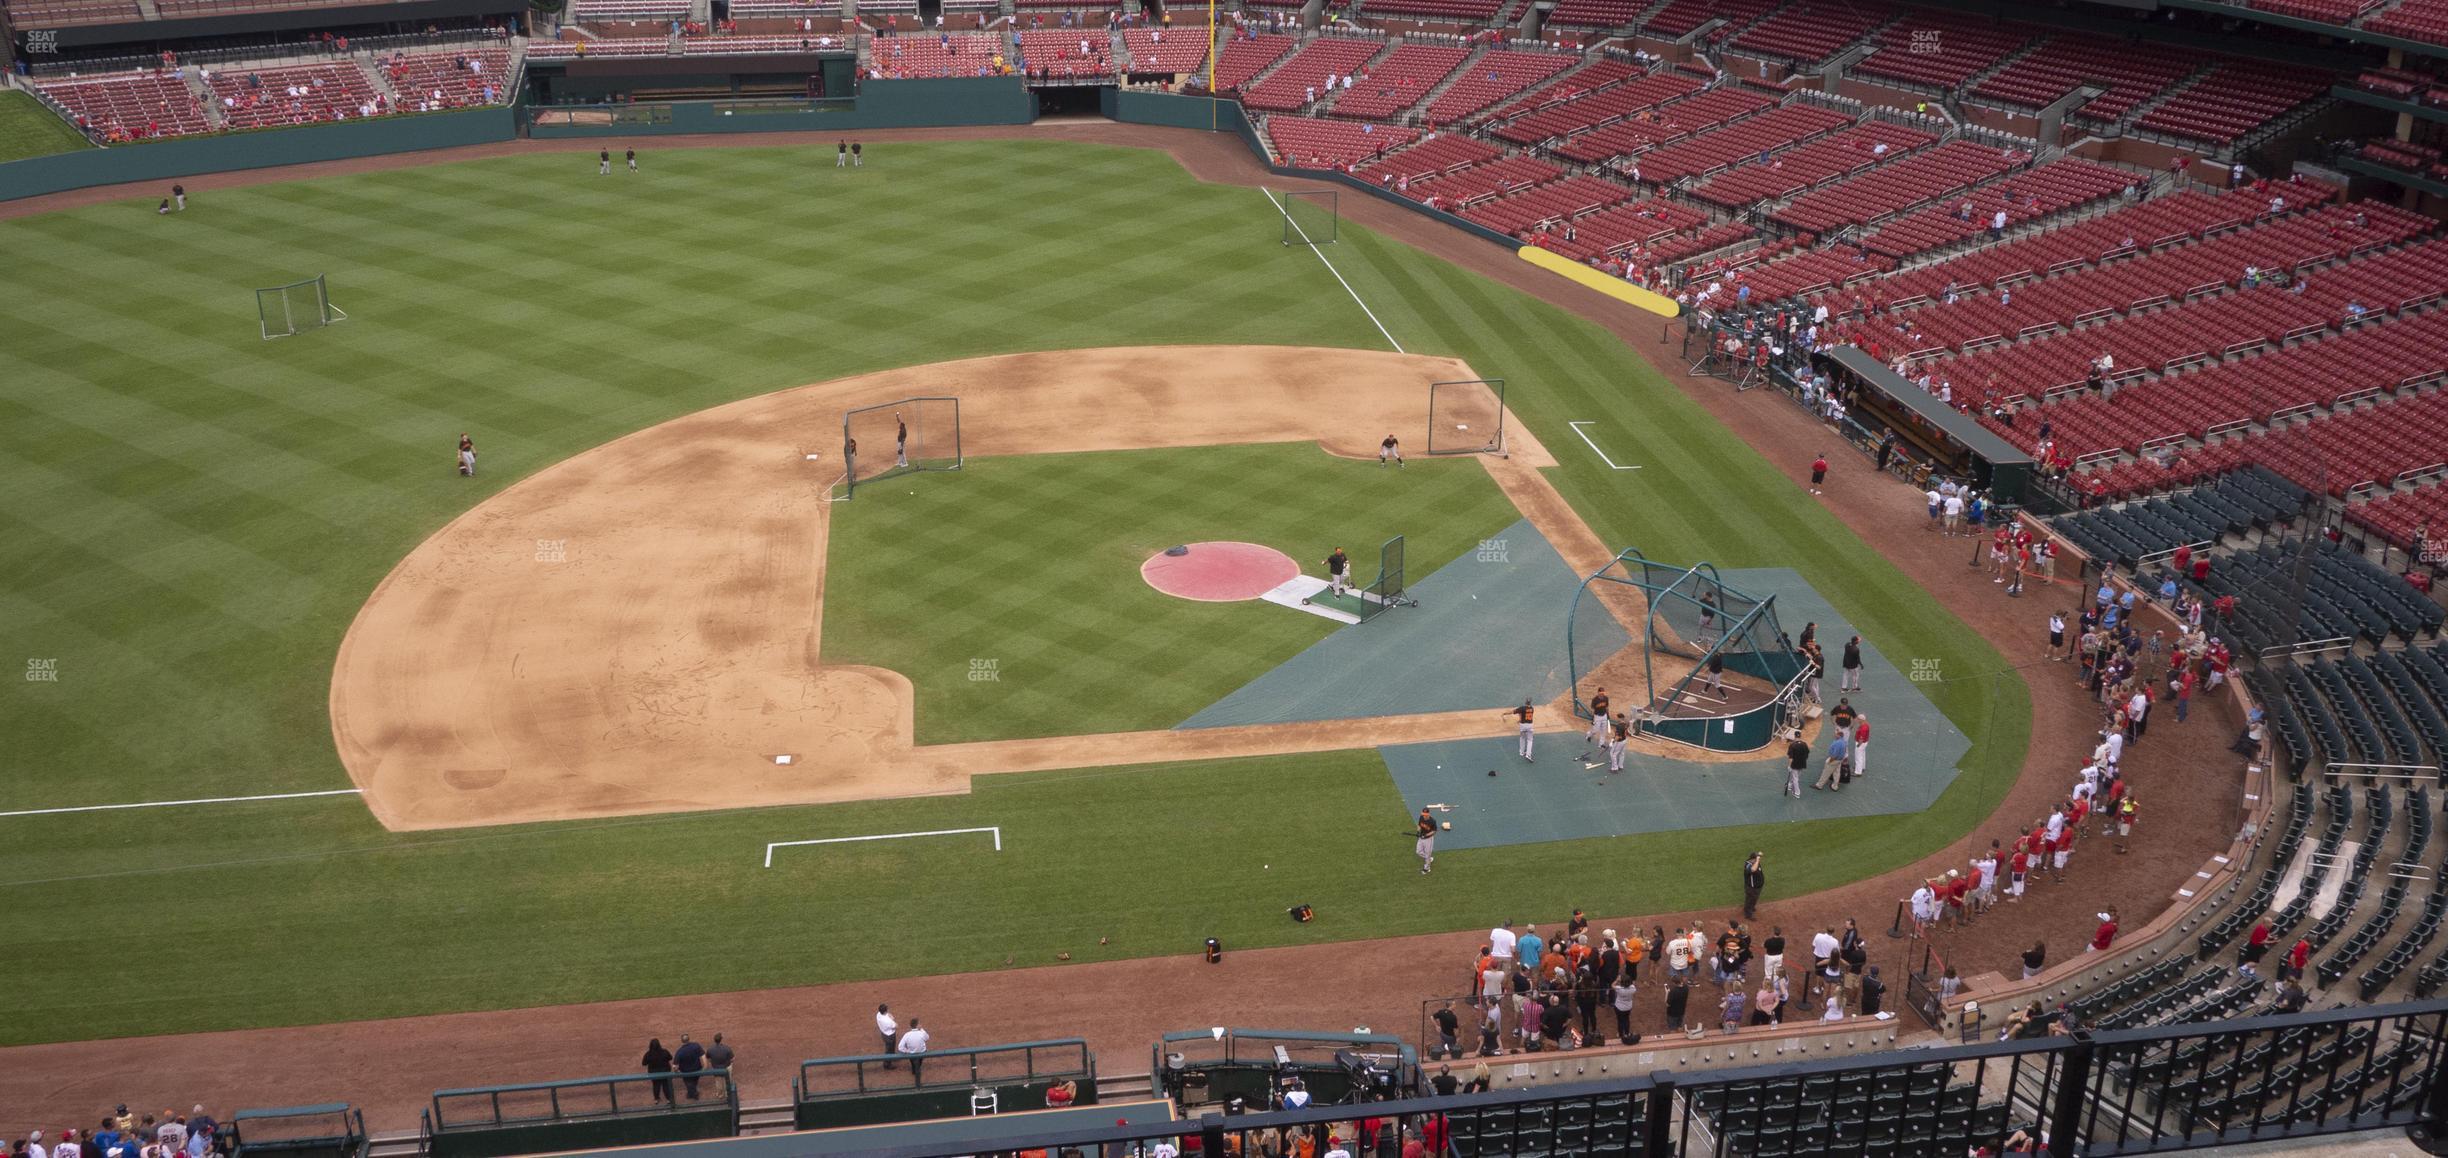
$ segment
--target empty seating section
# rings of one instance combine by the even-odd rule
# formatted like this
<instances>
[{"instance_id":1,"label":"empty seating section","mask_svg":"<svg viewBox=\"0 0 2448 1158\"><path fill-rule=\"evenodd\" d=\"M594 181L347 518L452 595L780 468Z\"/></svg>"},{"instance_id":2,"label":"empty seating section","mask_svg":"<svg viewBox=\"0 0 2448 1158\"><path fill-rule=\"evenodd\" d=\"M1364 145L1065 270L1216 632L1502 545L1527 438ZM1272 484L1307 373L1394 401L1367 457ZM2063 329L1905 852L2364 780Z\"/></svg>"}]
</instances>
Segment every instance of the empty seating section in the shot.
<instances>
[{"instance_id":1,"label":"empty seating section","mask_svg":"<svg viewBox=\"0 0 2448 1158\"><path fill-rule=\"evenodd\" d=\"M2448 161L2444 161L2441 150L2430 145L2390 140L2366 141L2358 147L2357 154L2363 160L2436 179L2448 178Z\"/></svg>"},{"instance_id":2,"label":"empty seating section","mask_svg":"<svg viewBox=\"0 0 2448 1158\"><path fill-rule=\"evenodd\" d=\"M1702 1089L1693 1095L1686 1144L1690 1152L1733 1155L1864 1154L1950 1155L1968 1153L2001 1143L2009 1133L2011 1108L2005 1100L1986 1100L1978 1082L1956 1080L1955 1069L1942 1063L1879 1074L1774 1079L1727 1088ZM1548 1153L1542 1139L1516 1150L1523 1139L1517 1134L1508 1146L1478 1146L1464 1153ZM1559 1138L1557 1153L1592 1153L1577 1136ZM1639 1153L1617 1147L1609 1153Z\"/></svg>"},{"instance_id":3,"label":"empty seating section","mask_svg":"<svg viewBox=\"0 0 2448 1158\"><path fill-rule=\"evenodd\" d=\"M2397 7L2367 20L2363 27L2369 31L2437 44L2448 44L2448 0L2403 0Z\"/></svg>"},{"instance_id":4,"label":"empty seating section","mask_svg":"<svg viewBox=\"0 0 2448 1158\"><path fill-rule=\"evenodd\" d=\"M1243 92L1243 102L1252 109L1282 111L1304 108L1313 92L1321 102L1330 93L1329 78L1336 85L1385 47L1384 40L1329 37L1313 40L1265 78Z\"/></svg>"},{"instance_id":5,"label":"empty seating section","mask_svg":"<svg viewBox=\"0 0 2448 1158\"><path fill-rule=\"evenodd\" d=\"M490 47L470 50L400 54L382 60L381 67L403 110L467 107L486 103L486 89L491 85L495 102L506 101L509 96L501 91L511 62L508 49Z\"/></svg>"},{"instance_id":6,"label":"empty seating section","mask_svg":"<svg viewBox=\"0 0 2448 1158\"><path fill-rule=\"evenodd\" d=\"M2391 493L2370 502L2348 507L2346 517L2349 522L2364 528L2377 537L2410 553L2423 548L2417 538L2425 538L2432 543L2448 542L2448 487L2435 483L2410 491Z\"/></svg>"},{"instance_id":7,"label":"empty seating section","mask_svg":"<svg viewBox=\"0 0 2448 1158\"><path fill-rule=\"evenodd\" d=\"M1975 237L1993 224L1996 212L2005 211L2009 228L2022 225L2034 219L2114 196L2138 179L2131 171L2112 168L2074 157L2065 157L2046 165L1992 181L1920 211L1883 223L1863 241L1872 252L1893 258L1906 257Z\"/></svg>"},{"instance_id":8,"label":"empty seating section","mask_svg":"<svg viewBox=\"0 0 2448 1158\"><path fill-rule=\"evenodd\" d=\"M1887 301L1900 305L1940 295L1949 283L1963 290L2083 267L2134 250L2198 236L2208 230L2236 227L2258 210L2252 196L2220 196L2196 190L2186 190L1900 274L1882 286Z\"/></svg>"},{"instance_id":9,"label":"empty seating section","mask_svg":"<svg viewBox=\"0 0 2448 1158\"><path fill-rule=\"evenodd\" d=\"M1406 184L1448 173L1501 156L1500 150L1472 138L1450 135L1432 135L1419 144L1360 170L1360 175L1381 185L1404 191Z\"/></svg>"},{"instance_id":10,"label":"empty seating section","mask_svg":"<svg viewBox=\"0 0 2448 1158\"><path fill-rule=\"evenodd\" d=\"M123 141L211 132L206 116L182 80L174 74L140 72L62 80L35 80L42 93L65 108L83 130L104 140Z\"/></svg>"},{"instance_id":11,"label":"empty seating section","mask_svg":"<svg viewBox=\"0 0 2448 1158\"><path fill-rule=\"evenodd\" d=\"M1474 62L1430 103L1422 116L1428 124L1440 126L1454 123L1553 77L1574 65L1579 58L1561 53L1492 50ZM1629 66L1605 60L1585 72L1613 66L1603 75L1619 80L1631 75Z\"/></svg>"},{"instance_id":12,"label":"empty seating section","mask_svg":"<svg viewBox=\"0 0 2448 1158\"><path fill-rule=\"evenodd\" d=\"M1512 156L1477 165L1424 182L1414 181L1408 193L1413 199L1432 202L1435 207L1451 209L1553 180L1563 174L1562 168L1550 162L1527 156Z\"/></svg>"},{"instance_id":13,"label":"empty seating section","mask_svg":"<svg viewBox=\"0 0 2448 1158\"><path fill-rule=\"evenodd\" d=\"M1485 23L1493 21L1506 4L1507 0L1363 0L1362 9L1370 15L1399 15L1442 19L1472 23Z\"/></svg>"},{"instance_id":14,"label":"empty seating section","mask_svg":"<svg viewBox=\"0 0 2448 1158\"><path fill-rule=\"evenodd\" d=\"M2037 28L1923 9L1908 9L1904 16L1878 33L1875 51L1851 70L1866 79L1896 81L1939 89L1956 89L1982 71L1995 67L2036 38Z\"/></svg>"},{"instance_id":15,"label":"empty seating section","mask_svg":"<svg viewBox=\"0 0 2448 1158\"><path fill-rule=\"evenodd\" d=\"M1594 27L1613 28L1629 24L1649 5L1647 0L1559 0L1546 20L1546 24L1587 28Z\"/></svg>"},{"instance_id":16,"label":"empty seating section","mask_svg":"<svg viewBox=\"0 0 2448 1158\"><path fill-rule=\"evenodd\" d=\"M144 18L136 0L7 0L3 6L15 28L22 29L55 28L64 26L131 22Z\"/></svg>"},{"instance_id":17,"label":"empty seating section","mask_svg":"<svg viewBox=\"0 0 2448 1158\"><path fill-rule=\"evenodd\" d=\"M1574 223L1574 237L1553 242L1557 251L1577 260L1628 254L1645 245L1704 226L1708 222L1705 214L1678 203L1658 200L1645 200L1612 206L1577 218Z\"/></svg>"},{"instance_id":18,"label":"empty seating section","mask_svg":"<svg viewBox=\"0 0 2448 1158\"><path fill-rule=\"evenodd\" d=\"M1675 40L1687 35L1713 19L1726 18L1728 28L1738 30L1749 25L1776 7L1781 0L1672 0L1641 25L1642 34L1656 39Z\"/></svg>"},{"instance_id":19,"label":"empty seating section","mask_svg":"<svg viewBox=\"0 0 2448 1158\"><path fill-rule=\"evenodd\" d=\"M1748 273L1741 283L1751 287L1754 300L1775 300L1841 286L1885 272L1893 263L1882 257L1861 258L1850 246L1802 252L1766 263Z\"/></svg>"},{"instance_id":20,"label":"empty seating section","mask_svg":"<svg viewBox=\"0 0 2448 1158\"><path fill-rule=\"evenodd\" d=\"M1070 29L1035 29L1018 32L1018 55L1028 74L1038 76L1067 77L1104 77L1113 75L1118 67L1112 53L1110 35L1102 28L1090 30Z\"/></svg>"},{"instance_id":21,"label":"empty seating section","mask_svg":"<svg viewBox=\"0 0 2448 1158\"><path fill-rule=\"evenodd\" d=\"M1298 41L1293 36L1261 34L1249 36L1234 36L1219 47L1214 80L1216 91L1228 95L1234 93L1292 50Z\"/></svg>"},{"instance_id":22,"label":"empty seating section","mask_svg":"<svg viewBox=\"0 0 2448 1158\"><path fill-rule=\"evenodd\" d=\"M2273 414L2313 406L2328 407L2349 396L2394 391L2407 383L2436 379L2448 370L2448 314L2436 312L2388 325L2364 326L2327 340L2288 347L2276 353L2218 364L2205 370L2123 386L2110 396L2086 395L2040 410L2054 422L2056 434L2078 455L2113 449L2137 450L2146 441L2173 435L2204 439L2211 431L2248 422L2268 422Z\"/></svg>"},{"instance_id":23,"label":"empty seating section","mask_svg":"<svg viewBox=\"0 0 2448 1158\"><path fill-rule=\"evenodd\" d=\"M1125 43L1130 59L1130 68L1133 72L1175 74L1199 71L1205 63L1207 52L1207 36L1204 28L1166 29L1131 28L1124 32Z\"/></svg>"},{"instance_id":24,"label":"empty seating section","mask_svg":"<svg viewBox=\"0 0 2448 1158\"><path fill-rule=\"evenodd\" d=\"M2096 39L2067 36L2052 39L1973 87L1972 98L2028 109L2043 108L2085 84L2106 87L2109 91L2079 107L2080 115L2111 121L2195 71L2200 54L2144 43L2109 44Z\"/></svg>"},{"instance_id":25,"label":"empty seating section","mask_svg":"<svg viewBox=\"0 0 2448 1158\"><path fill-rule=\"evenodd\" d=\"M1743 161L1689 190L1692 197L1729 208L1787 196L1823 181L1866 170L1878 162L1930 143L1935 137L1926 131L1876 119L1802 145Z\"/></svg>"},{"instance_id":26,"label":"empty seating section","mask_svg":"<svg viewBox=\"0 0 2448 1158\"><path fill-rule=\"evenodd\" d=\"M953 33L949 34L884 37L873 41L870 50L871 66L888 78L905 79L972 76L982 75L991 69L995 58L1008 52L1009 44L1003 35L984 33Z\"/></svg>"},{"instance_id":27,"label":"empty seating section","mask_svg":"<svg viewBox=\"0 0 2448 1158\"><path fill-rule=\"evenodd\" d=\"M1755 90L1731 86L1710 89L1659 108L1653 116L1630 118L1573 135L1556 146L1556 152L1570 160L1593 163L1643 151L1770 108L1775 102Z\"/></svg>"},{"instance_id":28,"label":"empty seating section","mask_svg":"<svg viewBox=\"0 0 2448 1158\"><path fill-rule=\"evenodd\" d=\"M1380 124L1278 115L1266 119L1267 136L1278 158L1287 165L1316 169L1333 169L1361 166L1411 142L1418 136L1418 130Z\"/></svg>"},{"instance_id":29,"label":"empty seating section","mask_svg":"<svg viewBox=\"0 0 2448 1158\"><path fill-rule=\"evenodd\" d=\"M571 11L576 22L667 22L687 19L690 13L690 0L572 0Z\"/></svg>"},{"instance_id":30,"label":"empty seating section","mask_svg":"<svg viewBox=\"0 0 2448 1158\"><path fill-rule=\"evenodd\" d=\"M213 98L228 128L247 128L304 124L359 116L361 107L375 103L377 93L354 62L257 69L241 73L214 73L209 84Z\"/></svg>"},{"instance_id":31,"label":"empty seating section","mask_svg":"<svg viewBox=\"0 0 2448 1158\"><path fill-rule=\"evenodd\" d=\"M2124 463L2097 473L2111 498L2183 485L2248 464L2261 464L2305 486L2324 486L2334 496L2367 483L2383 481L2440 463L2442 446L2448 446L2448 393L2433 392L2283 426L2267 433L2215 441L2163 465L2147 460Z\"/></svg>"},{"instance_id":32,"label":"empty seating section","mask_svg":"<svg viewBox=\"0 0 2448 1158\"><path fill-rule=\"evenodd\" d=\"M1343 90L1330 111L1337 116L1377 119L1388 118L1419 103L1466 59L1470 51L1464 47L1408 42L1397 47L1382 60L1366 67L1349 90Z\"/></svg>"},{"instance_id":33,"label":"empty seating section","mask_svg":"<svg viewBox=\"0 0 2448 1158\"><path fill-rule=\"evenodd\" d=\"M1699 90L1703 83L1696 78L1673 72L1656 72L1540 110L1498 126L1493 133L1501 139L1520 144L1531 144L1653 109L1667 101Z\"/></svg>"},{"instance_id":34,"label":"empty seating section","mask_svg":"<svg viewBox=\"0 0 2448 1158\"><path fill-rule=\"evenodd\" d=\"M1579 215L1627 200L1632 194L1623 187L1585 176L1572 176L1468 207L1461 215L1484 226L1509 234L1523 233L1539 226L1554 226Z\"/></svg>"},{"instance_id":35,"label":"empty seating section","mask_svg":"<svg viewBox=\"0 0 2448 1158\"><path fill-rule=\"evenodd\" d=\"M1745 223L1727 222L1712 225L1690 234L1671 237L1648 246L1645 255L1650 261L1666 265L1690 260L1756 239L1757 230ZM1747 263L1764 260L1790 246L1791 242L1777 242L1743 251L1732 259Z\"/></svg>"},{"instance_id":36,"label":"empty seating section","mask_svg":"<svg viewBox=\"0 0 2448 1158\"><path fill-rule=\"evenodd\" d=\"M2352 254L2360 249L2405 240L2429 228L2432 223L2413 214L2383 206L2335 206L2269 220L2203 240L2003 288L1997 296L1934 305L1910 313L1913 326L1944 347L1960 349L1968 344L2148 308L2242 282L2249 267L2269 273ZM2121 351L2108 349L2120 367L2128 364Z\"/></svg>"},{"instance_id":37,"label":"empty seating section","mask_svg":"<svg viewBox=\"0 0 2448 1158\"><path fill-rule=\"evenodd\" d=\"M2323 71L2261 62L2231 61L2215 65L2207 75L2143 115L2136 123L2136 129L2224 146L2327 92L2331 78Z\"/></svg>"},{"instance_id":38,"label":"empty seating section","mask_svg":"<svg viewBox=\"0 0 2448 1158\"><path fill-rule=\"evenodd\" d=\"M1730 40L1726 46L1743 53L1776 57L1798 62L1815 64L1832 58L1849 45L1866 36L1893 15L1889 10L1810 0L1777 11Z\"/></svg>"},{"instance_id":39,"label":"empty seating section","mask_svg":"<svg viewBox=\"0 0 2448 1158\"><path fill-rule=\"evenodd\" d=\"M1795 228L1817 233L1859 224L1961 192L2010 168L2021 157L1993 147L1959 139L1873 167L1866 173L1805 193L1773 215L1773 219Z\"/></svg>"},{"instance_id":40,"label":"empty seating section","mask_svg":"<svg viewBox=\"0 0 2448 1158\"><path fill-rule=\"evenodd\" d=\"M1647 74L1650 68L1610 57L1601 59L1532 87L1526 92L1497 106L1487 117L1492 121L1502 121L1579 98L1583 95L1618 85Z\"/></svg>"},{"instance_id":41,"label":"empty seating section","mask_svg":"<svg viewBox=\"0 0 2448 1158\"><path fill-rule=\"evenodd\" d=\"M2342 25L2368 12L2384 6L2388 0L2248 0L2248 6L2254 9L2309 20Z\"/></svg>"},{"instance_id":42,"label":"empty seating section","mask_svg":"<svg viewBox=\"0 0 2448 1158\"><path fill-rule=\"evenodd\" d=\"M1705 176L1736 162L1799 143L1853 125L1851 117L1816 104L1796 102L1784 105L1760 115L1697 134L1643 154L1639 159L1642 180L1663 185L1695 176Z\"/></svg>"}]
</instances>

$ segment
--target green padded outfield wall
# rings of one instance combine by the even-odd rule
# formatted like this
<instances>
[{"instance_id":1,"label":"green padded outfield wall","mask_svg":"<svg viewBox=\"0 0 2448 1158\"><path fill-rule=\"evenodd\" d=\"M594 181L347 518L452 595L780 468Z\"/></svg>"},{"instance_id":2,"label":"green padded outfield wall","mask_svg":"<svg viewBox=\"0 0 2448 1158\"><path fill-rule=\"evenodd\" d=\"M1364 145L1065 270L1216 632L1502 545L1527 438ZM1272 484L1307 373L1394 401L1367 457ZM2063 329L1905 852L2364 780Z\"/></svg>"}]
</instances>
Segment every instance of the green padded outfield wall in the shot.
<instances>
[{"instance_id":1,"label":"green padded outfield wall","mask_svg":"<svg viewBox=\"0 0 2448 1158\"><path fill-rule=\"evenodd\" d=\"M538 139L709 133L747 133L789 131L828 132L894 128L1031 124L1037 117L1037 99L1017 76L863 82L855 99L759 103L714 101L669 103L670 120L658 123L556 124L550 120L562 106L532 106L529 135ZM633 112L644 105L580 106Z\"/></svg>"},{"instance_id":2,"label":"green padded outfield wall","mask_svg":"<svg viewBox=\"0 0 2448 1158\"><path fill-rule=\"evenodd\" d=\"M94 186L150 181L168 182L212 173L326 161L506 141L515 138L515 114L508 106L129 144L0 163L0 200L10 200Z\"/></svg>"}]
</instances>

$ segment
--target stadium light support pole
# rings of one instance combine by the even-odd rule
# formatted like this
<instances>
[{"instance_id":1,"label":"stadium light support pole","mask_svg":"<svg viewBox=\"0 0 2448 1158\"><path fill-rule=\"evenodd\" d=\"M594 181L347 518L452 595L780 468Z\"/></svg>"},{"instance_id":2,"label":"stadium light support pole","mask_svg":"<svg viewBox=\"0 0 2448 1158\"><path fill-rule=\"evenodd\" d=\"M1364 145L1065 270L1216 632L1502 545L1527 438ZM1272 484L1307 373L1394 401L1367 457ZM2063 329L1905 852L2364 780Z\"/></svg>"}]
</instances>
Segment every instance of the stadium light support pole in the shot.
<instances>
[{"instance_id":1,"label":"stadium light support pole","mask_svg":"<svg viewBox=\"0 0 2448 1158\"><path fill-rule=\"evenodd\" d=\"M1219 95L1216 91L1214 82L1216 69L1217 39L1217 0L1208 0L1209 29L1209 51L1207 59L1206 86L1210 101L1210 131L1217 131L1220 125Z\"/></svg>"}]
</instances>

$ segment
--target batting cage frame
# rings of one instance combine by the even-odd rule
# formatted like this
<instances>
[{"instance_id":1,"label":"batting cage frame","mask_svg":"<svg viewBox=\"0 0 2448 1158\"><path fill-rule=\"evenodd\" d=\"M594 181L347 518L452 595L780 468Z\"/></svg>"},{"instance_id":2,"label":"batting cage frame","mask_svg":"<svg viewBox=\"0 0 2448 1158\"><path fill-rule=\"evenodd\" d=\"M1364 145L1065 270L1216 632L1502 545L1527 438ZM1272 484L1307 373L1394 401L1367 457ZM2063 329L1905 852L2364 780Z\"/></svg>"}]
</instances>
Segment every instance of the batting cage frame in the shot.
<instances>
[{"instance_id":1,"label":"batting cage frame","mask_svg":"<svg viewBox=\"0 0 2448 1158\"><path fill-rule=\"evenodd\" d=\"M1487 454L1510 457L1506 445L1506 380L1499 378L1431 382L1426 449L1429 455Z\"/></svg>"},{"instance_id":2,"label":"batting cage frame","mask_svg":"<svg viewBox=\"0 0 2448 1158\"><path fill-rule=\"evenodd\" d=\"M1402 606L1417 607L1417 601L1406 594L1405 564L1406 536L1397 535L1382 543L1380 553L1381 566L1377 579L1364 590L1360 615L1362 621L1366 622L1395 607Z\"/></svg>"},{"instance_id":3,"label":"batting cage frame","mask_svg":"<svg viewBox=\"0 0 2448 1158\"><path fill-rule=\"evenodd\" d=\"M854 497L858 486L917 472L962 470L963 461L959 398L955 396L919 396L850 410L844 413L841 449L844 463L844 499ZM899 437L905 423L907 431L906 444Z\"/></svg>"},{"instance_id":4,"label":"batting cage frame","mask_svg":"<svg viewBox=\"0 0 2448 1158\"><path fill-rule=\"evenodd\" d=\"M1339 190L1334 188L1279 189L1277 206L1283 221L1282 244L1286 246L1303 245L1312 247L1336 243L1339 229Z\"/></svg>"},{"instance_id":5,"label":"batting cage frame","mask_svg":"<svg viewBox=\"0 0 2448 1158\"><path fill-rule=\"evenodd\" d=\"M348 316L330 301L325 274L313 278L280 286L259 288L255 291L259 314L259 326L262 339L267 341L296 335L306 329L322 328L338 321L346 321Z\"/></svg>"},{"instance_id":6,"label":"batting cage frame","mask_svg":"<svg viewBox=\"0 0 2448 1158\"><path fill-rule=\"evenodd\" d=\"M1725 583L1711 562L1679 567L1651 560L1629 547L1582 580L1567 615L1566 645L1573 711L1583 720L1591 717L1583 686L1613 682L1627 691L1617 702L1639 705L1638 728L1644 733L1711 751L1749 751L1766 745L1790 728L1809 663L1780 627L1773 595L1757 597ZM1613 629L1638 623L1629 645L1618 645ZM1691 661L1659 672L1658 655ZM1625 662L1637 650L1637 664Z\"/></svg>"}]
</instances>

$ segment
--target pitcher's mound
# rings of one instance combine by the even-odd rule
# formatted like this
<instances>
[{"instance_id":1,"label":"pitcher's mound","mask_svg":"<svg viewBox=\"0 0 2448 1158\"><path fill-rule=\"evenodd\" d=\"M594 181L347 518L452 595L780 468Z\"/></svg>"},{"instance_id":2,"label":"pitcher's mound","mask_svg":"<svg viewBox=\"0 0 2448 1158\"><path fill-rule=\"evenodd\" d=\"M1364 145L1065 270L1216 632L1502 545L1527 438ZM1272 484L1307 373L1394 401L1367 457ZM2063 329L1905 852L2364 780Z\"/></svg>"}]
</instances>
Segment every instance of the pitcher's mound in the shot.
<instances>
[{"instance_id":1,"label":"pitcher's mound","mask_svg":"<svg viewBox=\"0 0 2448 1158\"><path fill-rule=\"evenodd\" d=\"M1158 553L1142 564L1143 580L1160 592L1189 600L1219 602L1256 599L1299 574L1299 566L1284 553L1262 545L1243 542L1204 542L1189 544L1183 554Z\"/></svg>"}]
</instances>

